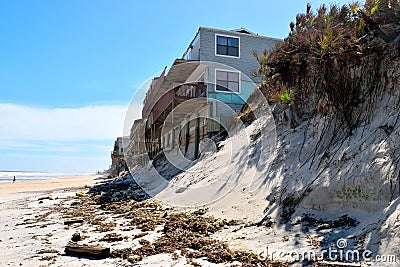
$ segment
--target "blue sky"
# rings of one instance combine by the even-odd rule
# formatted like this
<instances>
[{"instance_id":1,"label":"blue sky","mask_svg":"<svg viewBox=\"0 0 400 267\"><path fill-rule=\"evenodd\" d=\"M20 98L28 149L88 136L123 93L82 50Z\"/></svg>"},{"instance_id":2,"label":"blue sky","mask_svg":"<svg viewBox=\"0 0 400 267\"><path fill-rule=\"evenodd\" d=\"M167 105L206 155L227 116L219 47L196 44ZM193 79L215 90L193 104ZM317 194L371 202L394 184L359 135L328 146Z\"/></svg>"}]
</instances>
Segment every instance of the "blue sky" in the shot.
<instances>
[{"instance_id":1,"label":"blue sky","mask_svg":"<svg viewBox=\"0 0 400 267\"><path fill-rule=\"evenodd\" d=\"M109 154L112 148L114 138L122 133L124 113L135 91L144 81L181 56L194 36L199 26L229 29L244 27L261 35L284 38L289 31L289 23L295 19L296 14L304 12L308 2L315 8L330 1L282 1L257 0L246 3L242 1L212 1L206 0L195 2L182 1L82 0L23 0L17 1L0 1L0 170L24 170L78 172L91 172L107 168L110 163ZM349 1L334 1L333 3L344 4Z\"/></svg>"}]
</instances>

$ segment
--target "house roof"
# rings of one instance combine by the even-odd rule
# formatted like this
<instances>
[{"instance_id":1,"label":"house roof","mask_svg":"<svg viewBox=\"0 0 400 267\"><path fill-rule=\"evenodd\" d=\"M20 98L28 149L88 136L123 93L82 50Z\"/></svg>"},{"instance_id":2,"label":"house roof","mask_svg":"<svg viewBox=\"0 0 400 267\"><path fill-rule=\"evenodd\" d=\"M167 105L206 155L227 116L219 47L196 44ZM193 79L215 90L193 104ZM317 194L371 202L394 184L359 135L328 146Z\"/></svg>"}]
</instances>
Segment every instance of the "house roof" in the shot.
<instances>
[{"instance_id":1,"label":"house roof","mask_svg":"<svg viewBox=\"0 0 400 267\"><path fill-rule=\"evenodd\" d=\"M233 33L246 36L250 36L249 35L253 37L267 39L269 40L282 41L282 39L260 35L249 30L245 28L241 28L232 30L228 30L212 28L204 27L200 27L198 31L198 32L201 30L206 30L223 33L230 34L228 33Z\"/></svg>"},{"instance_id":2,"label":"house roof","mask_svg":"<svg viewBox=\"0 0 400 267\"><path fill-rule=\"evenodd\" d=\"M255 35L259 35L255 33L250 31L247 29L242 27L242 28L232 30L232 31L242 33Z\"/></svg>"},{"instance_id":3,"label":"house roof","mask_svg":"<svg viewBox=\"0 0 400 267\"><path fill-rule=\"evenodd\" d=\"M142 119L135 119L133 123L130 131L133 132L134 132L138 125L141 123Z\"/></svg>"}]
</instances>

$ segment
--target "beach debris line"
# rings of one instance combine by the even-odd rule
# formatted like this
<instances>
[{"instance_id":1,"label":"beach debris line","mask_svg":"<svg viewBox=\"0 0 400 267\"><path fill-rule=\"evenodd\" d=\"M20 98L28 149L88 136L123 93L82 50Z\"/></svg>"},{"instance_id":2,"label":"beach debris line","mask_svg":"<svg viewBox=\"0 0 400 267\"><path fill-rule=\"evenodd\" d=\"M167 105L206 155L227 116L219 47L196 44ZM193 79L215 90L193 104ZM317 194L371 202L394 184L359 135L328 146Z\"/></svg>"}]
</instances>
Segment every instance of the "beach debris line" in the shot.
<instances>
[{"instance_id":1,"label":"beach debris line","mask_svg":"<svg viewBox=\"0 0 400 267\"><path fill-rule=\"evenodd\" d=\"M152 242L142 239L139 242L141 247L134 249L130 247L113 250L111 256L125 259L132 263L136 263L146 257L163 253L170 253L174 254L178 251L179 256L184 256L190 264L196 264L195 259L203 258L210 262L217 263L236 262L240 262L249 266L287 266L280 263L275 265L268 261L260 261L255 253L242 251L234 251L230 249L227 244L211 237L212 234L226 227L240 225L244 223L236 220L230 220L215 218L211 216L206 216L206 209L189 212L172 212L168 215L164 216L165 212L151 213L140 213L148 219L157 221L162 218L164 222L162 230L163 235ZM154 207L152 201L143 201L134 205L138 210L143 211L147 207ZM137 218L136 222L142 227L141 221L145 218ZM158 210L163 212L163 208L159 207ZM117 207L111 204L112 209Z\"/></svg>"},{"instance_id":2,"label":"beach debris line","mask_svg":"<svg viewBox=\"0 0 400 267\"><path fill-rule=\"evenodd\" d=\"M106 234L95 241L100 242L120 242L124 240L137 239L141 247L135 248L130 245L116 249L111 249L110 258L120 258L136 264L146 257L163 253L168 253L177 257L185 257L188 263L196 264L196 259L202 258L210 262L217 263L240 262L246 266L278 266L283 267L288 265L280 263L274 263L259 260L256 253L247 251L232 251L226 243L212 237L212 234L228 227L239 227L245 225L244 221L223 219L207 216L207 209L200 209L193 211L180 212L170 207L166 207L156 200L150 199L138 202L130 200L99 204L100 195L96 193L92 194L87 194L73 203L73 209L60 208L60 212L69 219L73 216L77 218L83 218L88 225L96 226L96 231ZM115 217L123 217L127 222L119 226L112 222L105 221L102 214ZM71 243L73 254L70 249L68 254L82 256L74 252L83 253L89 251L88 247L81 248L75 243ZM158 231L163 234L156 239L149 241L146 236ZM124 231L126 236L114 233L118 230ZM128 235L129 231L137 231L138 228L141 232ZM86 254L84 256L91 256Z\"/></svg>"},{"instance_id":3,"label":"beach debris line","mask_svg":"<svg viewBox=\"0 0 400 267\"><path fill-rule=\"evenodd\" d=\"M110 249L111 248L94 245L81 245L74 242L70 242L66 245L65 249L65 253L68 255L73 256L82 256L91 257L95 258L100 259L106 258L110 256Z\"/></svg>"},{"instance_id":4,"label":"beach debris line","mask_svg":"<svg viewBox=\"0 0 400 267\"><path fill-rule=\"evenodd\" d=\"M136 182L133 178L130 173L124 173L123 176L120 176L110 181L106 181L94 186L87 192L93 196L98 196L96 199L98 204L111 203L121 201L130 200L140 201L151 198Z\"/></svg>"}]
</instances>

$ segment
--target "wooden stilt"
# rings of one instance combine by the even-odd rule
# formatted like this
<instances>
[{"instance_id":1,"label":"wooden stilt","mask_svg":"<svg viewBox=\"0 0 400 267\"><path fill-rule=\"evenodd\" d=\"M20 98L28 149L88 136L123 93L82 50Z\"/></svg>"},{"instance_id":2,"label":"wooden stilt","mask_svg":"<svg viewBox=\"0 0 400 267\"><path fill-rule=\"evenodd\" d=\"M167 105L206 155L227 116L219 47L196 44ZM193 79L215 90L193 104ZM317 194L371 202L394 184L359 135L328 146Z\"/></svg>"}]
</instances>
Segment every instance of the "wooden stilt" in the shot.
<instances>
[{"instance_id":1,"label":"wooden stilt","mask_svg":"<svg viewBox=\"0 0 400 267\"><path fill-rule=\"evenodd\" d=\"M195 140L194 157L197 159L199 155L199 150L200 134L200 119L199 114L196 119L195 130Z\"/></svg>"}]
</instances>

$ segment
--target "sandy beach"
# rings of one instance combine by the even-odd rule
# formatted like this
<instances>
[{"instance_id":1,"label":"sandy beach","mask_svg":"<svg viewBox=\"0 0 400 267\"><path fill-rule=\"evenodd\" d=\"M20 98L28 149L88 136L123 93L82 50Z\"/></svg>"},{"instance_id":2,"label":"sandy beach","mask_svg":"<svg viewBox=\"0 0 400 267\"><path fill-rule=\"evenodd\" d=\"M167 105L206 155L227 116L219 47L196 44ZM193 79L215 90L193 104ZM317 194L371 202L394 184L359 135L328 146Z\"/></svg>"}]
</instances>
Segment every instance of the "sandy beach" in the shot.
<instances>
[{"instance_id":1,"label":"sandy beach","mask_svg":"<svg viewBox=\"0 0 400 267\"><path fill-rule=\"evenodd\" d=\"M0 266L156 266L255 266L282 267L289 266L286 262L274 262L258 257L266 246L272 251L280 251L284 241L286 250L302 250L313 249L317 251L322 238L322 233L311 229L313 222L301 222L292 225L292 230L268 220L257 223L238 219L229 219L218 216L221 211L219 205L208 208L194 208L184 210L168 206L154 199L138 201L129 197L140 196L140 189L127 177L118 177L114 180L104 179L94 175L81 177L64 177L53 181L6 184L1 185L0 206L2 213L0 220ZM66 253L65 248L71 241L80 246L86 246L104 249L109 249L110 253L105 257L100 259L85 255L77 256ZM363 223L354 228L349 227L343 235L349 235L352 230L366 227ZM346 217L335 223L340 228L348 225ZM241 218L240 210L235 214L228 212L229 217ZM319 262L318 266L340 266L331 263L326 265ZM225 203L223 209L229 208L238 209ZM290 266L303 266L292 262ZM304 232L306 226L311 228Z\"/></svg>"},{"instance_id":2,"label":"sandy beach","mask_svg":"<svg viewBox=\"0 0 400 267\"><path fill-rule=\"evenodd\" d=\"M104 202L102 197L108 194L110 188L115 188L119 193L124 184L131 186L131 180L120 177L111 182L95 175L74 177L62 177L50 181L9 183L0 185L0 207L2 214L0 221L0 248L3 252L0 256L0 266L201 266L237 266L247 262L250 267L258 262L263 266L267 266L267 262L259 262L255 253L248 250L240 252L233 251L220 240L222 232L226 238L228 233L237 233L233 240L239 241L247 232L256 227L239 221L216 218L208 215L207 210L199 209L185 211L165 206L157 200L151 199L139 202L127 199L114 202ZM79 257L65 254L65 247L72 240L77 241L76 244L111 248L111 255L104 259L98 259L88 256ZM108 185L98 195L89 193L90 187ZM78 218L78 223L67 223ZM131 187L135 193L138 188ZM79 236L78 240L74 240L75 235ZM252 227L242 228L247 225ZM236 249L241 249L235 244Z\"/></svg>"},{"instance_id":3,"label":"sandy beach","mask_svg":"<svg viewBox=\"0 0 400 267\"><path fill-rule=\"evenodd\" d=\"M48 223L48 220L36 220L37 225L28 227L29 221L34 221L39 218L44 214L49 214L52 207L64 199L74 196L78 192L93 185L99 177L99 175L84 175L80 176L65 176L50 180L44 181L18 181L14 183L6 183L0 184L0 208L2 211L2 215L0 219L0 248L3 252L0 258L0 266L48 266L41 260L36 261L34 258L37 253L44 246L40 237L44 236L48 236L52 233L58 232L63 225L61 220L54 220L58 223ZM50 195L52 200L48 199ZM45 198L42 200L38 199Z\"/></svg>"},{"instance_id":4,"label":"sandy beach","mask_svg":"<svg viewBox=\"0 0 400 267\"><path fill-rule=\"evenodd\" d=\"M18 180L14 183L11 182L7 183L0 183L0 203L7 200L16 199L35 193L40 194L46 191L54 190L58 190L66 188L84 187L85 185L90 186L94 184L99 176L94 174L92 175L68 176L64 176L58 177L54 179L49 180L31 181L18 181Z\"/></svg>"},{"instance_id":5,"label":"sandy beach","mask_svg":"<svg viewBox=\"0 0 400 267\"><path fill-rule=\"evenodd\" d=\"M210 234L223 228L238 227L237 223L206 217L202 218L203 213L180 213L172 208L164 208L157 201L151 200L141 202L129 201L96 205L93 195L88 194L89 187L105 181L98 176L63 177L50 181L1 184L0 207L2 214L0 221L0 248L3 252L0 256L0 266L191 266L195 264L203 266L234 266L230 263L223 263L224 259L214 259L215 263L206 260L206 254L202 257L198 256L181 255L179 248L184 244L177 244L175 240L181 239L180 235L188 233L179 228L175 229L168 238L159 238L163 235L163 224L171 222L176 225L175 221L183 219L184 223L197 225L208 228L210 224L217 225L209 228ZM99 246L111 248L111 255L105 259L97 259L90 257L78 257L64 254L65 247L75 234L79 234L79 244ZM193 235L194 241L187 240L184 246L196 246L203 242L217 247L221 245L218 240L209 240L209 233L204 232L199 236ZM68 224L67 222L82 217L82 222ZM160 249L155 251L149 249L159 242ZM129 256L135 250L139 254L135 257ZM216 250L212 254L215 258L220 252ZM253 253L252 260L256 260ZM228 248L220 248L224 251Z\"/></svg>"}]
</instances>

